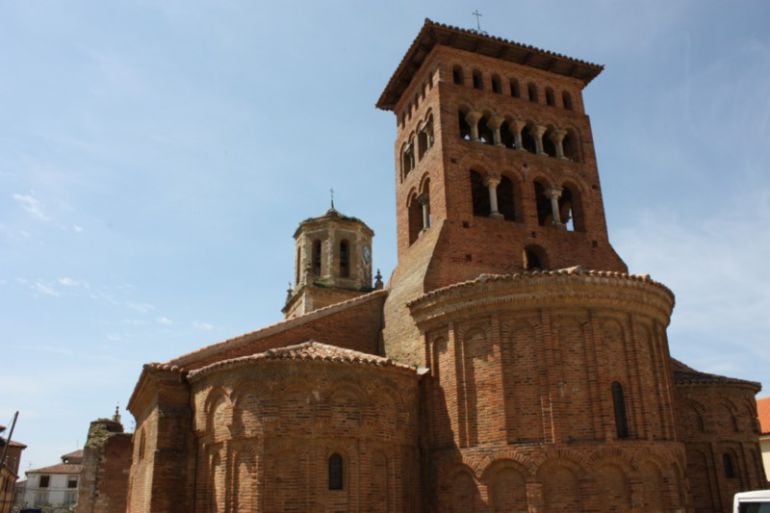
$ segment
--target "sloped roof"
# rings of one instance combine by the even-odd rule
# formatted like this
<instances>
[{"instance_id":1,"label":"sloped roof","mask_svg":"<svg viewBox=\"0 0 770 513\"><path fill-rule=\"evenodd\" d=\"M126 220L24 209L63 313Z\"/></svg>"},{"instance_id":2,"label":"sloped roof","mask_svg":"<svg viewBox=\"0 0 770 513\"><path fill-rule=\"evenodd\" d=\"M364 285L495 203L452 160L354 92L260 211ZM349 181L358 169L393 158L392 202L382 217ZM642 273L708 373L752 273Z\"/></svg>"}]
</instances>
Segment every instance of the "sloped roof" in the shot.
<instances>
[{"instance_id":1,"label":"sloped roof","mask_svg":"<svg viewBox=\"0 0 770 513\"><path fill-rule=\"evenodd\" d=\"M414 371L411 367L394 361L388 358L326 344L311 340L303 343L281 347L254 354L216 362L191 372L187 375L192 378L217 370L235 367L262 360L285 360L308 361L318 361L349 364L355 364L382 367L391 367Z\"/></svg>"},{"instance_id":2,"label":"sloped roof","mask_svg":"<svg viewBox=\"0 0 770 513\"><path fill-rule=\"evenodd\" d=\"M322 215L315 217L308 218L301 221L298 227L295 231L294 235L295 239L299 234L303 226L317 222L329 220L335 220L347 222L357 223L361 225L373 235L374 233L369 226L357 217L345 215L337 211L333 206Z\"/></svg>"},{"instance_id":3,"label":"sloped roof","mask_svg":"<svg viewBox=\"0 0 770 513\"><path fill-rule=\"evenodd\" d=\"M73 464L61 463L54 465L35 469L28 470L24 473L26 474L79 474L82 468L82 464Z\"/></svg>"},{"instance_id":4,"label":"sloped roof","mask_svg":"<svg viewBox=\"0 0 770 513\"><path fill-rule=\"evenodd\" d=\"M714 374L707 373L699 371L690 367L678 360L671 358L672 368L675 383L680 386L695 385L713 385L724 384L754 387L758 392L761 388L761 383Z\"/></svg>"},{"instance_id":5,"label":"sloped roof","mask_svg":"<svg viewBox=\"0 0 770 513\"><path fill-rule=\"evenodd\" d=\"M426 18L422 28L402 59L376 104L381 110L393 110L400 97L408 87L414 75L435 45L442 45L524 65L550 72L578 79L587 84L603 70L603 66L524 44L498 37L474 30L470 30L435 22Z\"/></svg>"},{"instance_id":6,"label":"sloped roof","mask_svg":"<svg viewBox=\"0 0 770 513\"><path fill-rule=\"evenodd\" d=\"M758 416L760 424L760 430L762 434L770 434L770 397L765 398L757 400L757 406Z\"/></svg>"},{"instance_id":7,"label":"sloped roof","mask_svg":"<svg viewBox=\"0 0 770 513\"><path fill-rule=\"evenodd\" d=\"M81 463L83 459L84 450L80 449L63 455L61 457L64 462L73 463ZM78 461L72 461L76 459Z\"/></svg>"}]
</instances>

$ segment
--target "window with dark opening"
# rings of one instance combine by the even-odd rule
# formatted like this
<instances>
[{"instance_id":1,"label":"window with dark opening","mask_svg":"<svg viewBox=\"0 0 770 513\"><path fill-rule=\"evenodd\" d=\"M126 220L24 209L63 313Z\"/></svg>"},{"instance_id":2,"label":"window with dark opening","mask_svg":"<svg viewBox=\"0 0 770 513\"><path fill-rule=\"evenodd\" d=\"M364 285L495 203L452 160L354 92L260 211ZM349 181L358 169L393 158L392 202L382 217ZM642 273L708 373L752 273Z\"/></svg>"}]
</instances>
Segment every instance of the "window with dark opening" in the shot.
<instances>
[{"instance_id":1,"label":"window with dark opening","mask_svg":"<svg viewBox=\"0 0 770 513\"><path fill-rule=\"evenodd\" d=\"M50 476L48 475L41 475L39 479L39 488L48 488L50 484Z\"/></svg>"},{"instance_id":2,"label":"window with dark opening","mask_svg":"<svg viewBox=\"0 0 770 513\"><path fill-rule=\"evenodd\" d=\"M67 487L71 489L76 488L77 488L77 477L73 476L69 476L68 478Z\"/></svg>"},{"instance_id":3,"label":"window with dark opening","mask_svg":"<svg viewBox=\"0 0 770 513\"><path fill-rule=\"evenodd\" d=\"M551 137L552 132L550 130L543 135L543 151L548 155L552 157L556 157L556 146Z\"/></svg>"},{"instance_id":4,"label":"window with dark opening","mask_svg":"<svg viewBox=\"0 0 770 513\"><path fill-rule=\"evenodd\" d=\"M736 477L733 459L731 454L727 453L723 453L723 460L724 474L726 478L731 479Z\"/></svg>"},{"instance_id":5,"label":"window with dark opening","mask_svg":"<svg viewBox=\"0 0 770 513\"><path fill-rule=\"evenodd\" d=\"M550 199L545 195L546 188L541 182L537 181L534 184L538 222L541 227L551 223L552 219L552 209Z\"/></svg>"},{"instance_id":6,"label":"window with dark opening","mask_svg":"<svg viewBox=\"0 0 770 513\"><path fill-rule=\"evenodd\" d=\"M295 272L295 284L298 284L300 280L301 254L301 252L299 246L297 249L296 259Z\"/></svg>"},{"instance_id":7,"label":"window with dark opening","mask_svg":"<svg viewBox=\"0 0 770 513\"><path fill-rule=\"evenodd\" d=\"M350 266L349 243L347 240L341 240L339 248L339 269L340 277L344 278L348 278L350 275Z\"/></svg>"},{"instance_id":8,"label":"window with dark opening","mask_svg":"<svg viewBox=\"0 0 770 513\"><path fill-rule=\"evenodd\" d=\"M328 464L328 490L343 490L343 460L340 454L335 453L329 457Z\"/></svg>"},{"instance_id":9,"label":"window with dark opening","mask_svg":"<svg viewBox=\"0 0 770 513\"><path fill-rule=\"evenodd\" d=\"M464 140L468 141L471 140L471 128L466 118L466 112L462 111L459 111L458 116L460 137Z\"/></svg>"},{"instance_id":10,"label":"window with dark opening","mask_svg":"<svg viewBox=\"0 0 770 513\"><path fill-rule=\"evenodd\" d=\"M409 228L409 241L410 245L416 241L422 228L422 209L416 194L412 194L407 204Z\"/></svg>"},{"instance_id":11,"label":"window with dark opening","mask_svg":"<svg viewBox=\"0 0 770 513\"><path fill-rule=\"evenodd\" d=\"M497 94L501 94L502 92L502 87L500 78L498 75L494 74L491 79L491 81L492 91Z\"/></svg>"},{"instance_id":12,"label":"window with dark opening","mask_svg":"<svg viewBox=\"0 0 770 513\"><path fill-rule=\"evenodd\" d=\"M617 381L612 383L611 388L615 420L616 431L618 439L624 439L629 437L629 432L626 414L625 400L622 385Z\"/></svg>"},{"instance_id":13,"label":"window with dark opening","mask_svg":"<svg viewBox=\"0 0 770 513\"><path fill-rule=\"evenodd\" d=\"M313 275L320 276L321 272L321 262L322 244L320 240L314 240L312 246L311 267Z\"/></svg>"},{"instance_id":14,"label":"window with dark opening","mask_svg":"<svg viewBox=\"0 0 770 513\"><path fill-rule=\"evenodd\" d=\"M527 125L522 131L522 142L523 148L527 151L532 153L536 153L536 146L535 139L531 132L532 127Z\"/></svg>"},{"instance_id":15,"label":"window with dark opening","mask_svg":"<svg viewBox=\"0 0 770 513\"><path fill-rule=\"evenodd\" d=\"M563 91L562 94L562 103L564 108L568 110L573 110L573 107L571 95L567 91Z\"/></svg>"},{"instance_id":16,"label":"window with dark opening","mask_svg":"<svg viewBox=\"0 0 770 513\"><path fill-rule=\"evenodd\" d=\"M506 148L515 148L515 136L509 122L506 121L502 123L500 128L501 142Z\"/></svg>"},{"instance_id":17,"label":"window with dark opening","mask_svg":"<svg viewBox=\"0 0 770 513\"><path fill-rule=\"evenodd\" d=\"M480 173L472 170L470 173L472 200L474 216L487 217L491 214L491 207L489 197L489 191L487 186L484 182L484 179Z\"/></svg>"},{"instance_id":18,"label":"window with dark opening","mask_svg":"<svg viewBox=\"0 0 770 513\"><path fill-rule=\"evenodd\" d=\"M528 86L528 98L530 102L538 103L538 97L538 91L536 85L533 83L529 83Z\"/></svg>"},{"instance_id":19,"label":"window with dark opening","mask_svg":"<svg viewBox=\"0 0 770 513\"><path fill-rule=\"evenodd\" d=\"M427 146L428 149L432 147L434 143L434 138L433 119L432 112L427 118L424 128L425 134L426 134Z\"/></svg>"},{"instance_id":20,"label":"window with dark opening","mask_svg":"<svg viewBox=\"0 0 770 513\"><path fill-rule=\"evenodd\" d=\"M562 191L558 201L559 207L560 222L566 227L568 231L585 231L582 213L579 203L579 195L574 187L566 186L562 186Z\"/></svg>"},{"instance_id":21,"label":"window with dark opening","mask_svg":"<svg viewBox=\"0 0 770 513\"><path fill-rule=\"evenodd\" d=\"M474 88L479 90L483 89L483 81L481 72L478 70L474 70L472 75L473 81L473 86Z\"/></svg>"},{"instance_id":22,"label":"window with dark opening","mask_svg":"<svg viewBox=\"0 0 770 513\"><path fill-rule=\"evenodd\" d=\"M479 121L478 126L478 130L479 140L484 143L490 145L494 144L494 138L492 129L489 126L489 115L484 115Z\"/></svg>"},{"instance_id":23,"label":"window with dark opening","mask_svg":"<svg viewBox=\"0 0 770 513\"><path fill-rule=\"evenodd\" d=\"M549 106L555 106L555 97L554 92L552 88L549 87L545 89L546 103Z\"/></svg>"},{"instance_id":24,"label":"window with dark opening","mask_svg":"<svg viewBox=\"0 0 770 513\"><path fill-rule=\"evenodd\" d=\"M506 176L502 176L500 182L497 187L498 210L503 216L505 220L512 221L516 220L514 189L514 185L511 179Z\"/></svg>"},{"instance_id":25,"label":"window with dark opening","mask_svg":"<svg viewBox=\"0 0 770 513\"><path fill-rule=\"evenodd\" d=\"M525 270L541 270L546 269L545 255L543 249L537 246L527 246L523 252L523 266Z\"/></svg>"},{"instance_id":26,"label":"window with dark opening","mask_svg":"<svg viewBox=\"0 0 770 513\"><path fill-rule=\"evenodd\" d=\"M417 155L418 160L421 160L423 158L424 154L428 147L428 135L424 126L423 125L418 132L417 140L417 144L418 148Z\"/></svg>"},{"instance_id":27,"label":"window with dark opening","mask_svg":"<svg viewBox=\"0 0 770 513\"><path fill-rule=\"evenodd\" d=\"M452 74L453 78L453 83L456 85L463 85L464 81L463 72L462 68L458 66L454 66Z\"/></svg>"},{"instance_id":28,"label":"window with dark opening","mask_svg":"<svg viewBox=\"0 0 770 513\"><path fill-rule=\"evenodd\" d=\"M575 134L570 129L563 139L562 144L563 151L565 158L575 162L579 162L579 156L576 138Z\"/></svg>"},{"instance_id":29,"label":"window with dark opening","mask_svg":"<svg viewBox=\"0 0 770 513\"><path fill-rule=\"evenodd\" d=\"M510 93L512 97L519 98L520 96L520 88L518 80L514 79L510 79L509 86L510 84Z\"/></svg>"}]
</instances>

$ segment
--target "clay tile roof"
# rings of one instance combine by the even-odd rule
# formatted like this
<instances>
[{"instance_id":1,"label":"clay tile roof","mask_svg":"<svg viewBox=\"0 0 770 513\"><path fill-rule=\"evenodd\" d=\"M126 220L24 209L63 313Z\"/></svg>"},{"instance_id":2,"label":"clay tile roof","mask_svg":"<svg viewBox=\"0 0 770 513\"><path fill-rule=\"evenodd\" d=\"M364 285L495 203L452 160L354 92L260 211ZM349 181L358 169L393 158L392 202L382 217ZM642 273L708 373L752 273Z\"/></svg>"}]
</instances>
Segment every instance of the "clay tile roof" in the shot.
<instances>
[{"instance_id":1,"label":"clay tile roof","mask_svg":"<svg viewBox=\"0 0 770 513\"><path fill-rule=\"evenodd\" d=\"M760 430L763 435L770 434L770 397L765 398L757 400L757 406L758 416L760 424Z\"/></svg>"},{"instance_id":2,"label":"clay tile roof","mask_svg":"<svg viewBox=\"0 0 770 513\"><path fill-rule=\"evenodd\" d=\"M272 349L251 355L220 361L190 372L190 377L199 376L215 370L235 367L257 361L266 360L318 361L351 364L355 364L399 368L414 372L414 369L408 366L394 361L388 358L326 344L311 340L303 343Z\"/></svg>"},{"instance_id":3,"label":"clay tile roof","mask_svg":"<svg viewBox=\"0 0 770 513\"><path fill-rule=\"evenodd\" d=\"M149 370L167 371L175 373L184 374L186 370L181 367L172 364L156 362L152 362L144 365L143 368Z\"/></svg>"},{"instance_id":4,"label":"clay tile roof","mask_svg":"<svg viewBox=\"0 0 770 513\"><path fill-rule=\"evenodd\" d=\"M473 30L466 29L435 22L426 18L422 28L402 59L376 104L381 110L392 110L403 93L408 87L412 78L434 46L442 45L473 52L567 76L576 78L587 84L602 71L603 66L556 53Z\"/></svg>"},{"instance_id":5,"label":"clay tile roof","mask_svg":"<svg viewBox=\"0 0 770 513\"><path fill-rule=\"evenodd\" d=\"M665 286L651 279L649 275L635 275L611 271L588 270L578 266L554 270L530 271L512 274L482 274L474 279L456 283L427 293L410 302L407 306L411 307L425 300L452 290L474 286L480 283L525 280L538 279L563 276L586 277L608 279L630 282L641 282L650 284L658 287L673 297L673 293Z\"/></svg>"},{"instance_id":6,"label":"clay tile roof","mask_svg":"<svg viewBox=\"0 0 770 513\"><path fill-rule=\"evenodd\" d=\"M702 372L690 367L678 360L671 358L672 368L675 384L680 386L695 385L708 385L717 384L748 386L757 390L758 392L761 388L761 384L756 382L735 378Z\"/></svg>"},{"instance_id":7,"label":"clay tile roof","mask_svg":"<svg viewBox=\"0 0 770 513\"><path fill-rule=\"evenodd\" d=\"M84 453L82 449L80 449L75 451L65 454L61 456L62 460L69 463L78 463L82 462Z\"/></svg>"},{"instance_id":8,"label":"clay tile roof","mask_svg":"<svg viewBox=\"0 0 770 513\"><path fill-rule=\"evenodd\" d=\"M79 474L82 468L82 464L71 464L61 463L52 466L29 470L26 471L25 474L37 473L38 474Z\"/></svg>"},{"instance_id":9,"label":"clay tile roof","mask_svg":"<svg viewBox=\"0 0 770 513\"><path fill-rule=\"evenodd\" d=\"M20 442L14 440L10 440L9 447L19 447L23 449L28 447L26 445ZM0 438L0 447L1 447L6 444L7 440L5 438L1 437Z\"/></svg>"},{"instance_id":10,"label":"clay tile roof","mask_svg":"<svg viewBox=\"0 0 770 513\"><path fill-rule=\"evenodd\" d=\"M308 218L300 222L300 223L294 234L295 239L299 234L301 229L304 225L320 221L329 220L337 220L357 223L361 225L373 235L374 233L369 226L360 219L359 218L342 214L333 207L332 207L321 216Z\"/></svg>"}]
</instances>

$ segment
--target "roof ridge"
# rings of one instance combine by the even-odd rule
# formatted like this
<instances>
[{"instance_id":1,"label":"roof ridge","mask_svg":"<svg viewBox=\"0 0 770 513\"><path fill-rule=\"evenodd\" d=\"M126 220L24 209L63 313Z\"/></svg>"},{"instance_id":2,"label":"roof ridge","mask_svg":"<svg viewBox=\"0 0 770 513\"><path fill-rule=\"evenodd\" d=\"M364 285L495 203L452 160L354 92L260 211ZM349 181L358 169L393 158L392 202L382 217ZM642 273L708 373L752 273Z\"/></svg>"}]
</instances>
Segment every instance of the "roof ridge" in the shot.
<instances>
[{"instance_id":1,"label":"roof ridge","mask_svg":"<svg viewBox=\"0 0 770 513\"><path fill-rule=\"evenodd\" d=\"M184 368L184 366L200 358L217 353L219 349L237 347L248 342L274 333L295 325L301 325L312 320L329 315L358 303L365 303L387 293L387 289L372 291L353 298L320 308L301 316L282 320L255 330L210 344L174 358L164 364L158 363L146 364L157 367L165 365L171 367Z\"/></svg>"}]
</instances>

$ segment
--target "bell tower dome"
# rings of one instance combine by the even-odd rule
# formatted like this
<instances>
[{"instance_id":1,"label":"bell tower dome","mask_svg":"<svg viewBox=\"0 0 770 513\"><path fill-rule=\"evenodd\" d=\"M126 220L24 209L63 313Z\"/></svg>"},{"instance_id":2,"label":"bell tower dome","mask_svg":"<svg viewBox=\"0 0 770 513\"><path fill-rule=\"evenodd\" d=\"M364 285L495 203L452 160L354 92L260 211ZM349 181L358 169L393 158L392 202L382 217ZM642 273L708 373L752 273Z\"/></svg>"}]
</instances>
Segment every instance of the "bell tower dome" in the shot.
<instances>
[{"instance_id":1,"label":"bell tower dome","mask_svg":"<svg viewBox=\"0 0 770 513\"><path fill-rule=\"evenodd\" d=\"M374 233L366 224L357 218L343 215L332 206L324 215L302 221L294 234L296 245L295 270L294 284L288 291L287 301L282 311L287 319L308 313L314 310L355 297L372 290L372 267L371 244Z\"/></svg>"}]
</instances>

